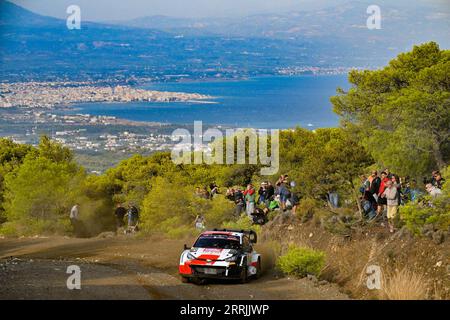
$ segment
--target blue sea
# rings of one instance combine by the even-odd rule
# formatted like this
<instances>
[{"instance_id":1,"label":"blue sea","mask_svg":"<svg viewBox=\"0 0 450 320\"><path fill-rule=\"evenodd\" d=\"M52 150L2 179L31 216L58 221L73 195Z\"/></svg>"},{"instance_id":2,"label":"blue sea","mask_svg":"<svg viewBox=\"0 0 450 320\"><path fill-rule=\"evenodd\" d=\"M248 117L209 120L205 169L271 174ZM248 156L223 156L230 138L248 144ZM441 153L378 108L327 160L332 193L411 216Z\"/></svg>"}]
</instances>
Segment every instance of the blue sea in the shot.
<instances>
[{"instance_id":1,"label":"blue sea","mask_svg":"<svg viewBox=\"0 0 450 320\"><path fill-rule=\"evenodd\" d=\"M77 105L73 112L80 113L88 113L94 115L107 115L130 120L169 123L176 124L191 124L195 121L201 121L205 124L238 127L269 128L293 128L297 126L314 129L320 127L333 127L338 125L338 117L333 113L331 104L329 100L330 96L335 95L337 87L348 88L347 75L324 75L322 76L305 76L287 77L281 76L252 78L247 80L231 81L181 82L152 83L142 87L150 90L173 91L205 94L215 97L212 104L191 102L155 103L151 102L133 103L89 103Z\"/></svg>"}]
</instances>

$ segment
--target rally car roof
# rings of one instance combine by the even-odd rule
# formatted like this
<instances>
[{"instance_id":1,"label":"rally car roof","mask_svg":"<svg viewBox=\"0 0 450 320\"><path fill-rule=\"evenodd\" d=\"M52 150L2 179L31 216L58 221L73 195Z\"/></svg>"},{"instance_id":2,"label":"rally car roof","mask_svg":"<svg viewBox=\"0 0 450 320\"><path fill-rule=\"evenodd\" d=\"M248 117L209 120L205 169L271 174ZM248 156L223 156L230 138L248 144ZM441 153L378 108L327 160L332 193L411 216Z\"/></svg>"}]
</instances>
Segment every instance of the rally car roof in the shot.
<instances>
[{"instance_id":1,"label":"rally car roof","mask_svg":"<svg viewBox=\"0 0 450 320\"><path fill-rule=\"evenodd\" d=\"M256 243L257 239L256 232L252 230L241 230L221 229L214 229L210 231L206 231L201 234L200 237L203 235L213 235L215 234L220 235L237 236L241 237L245 234L249 236L250 236L251 242Z\"/></svg>"},{"instance_id":2,"label":"rally car roof","mask_svg":"<svg viewBox=\"0 0 450 320\"><path fill-rule=\"evenodd\" d=\"M225 235L242 236L243 234L243 233L228 231L206 231L201 234L202 235L210 235L214 234L221 235Z\"/></svg>"}]
</instances>

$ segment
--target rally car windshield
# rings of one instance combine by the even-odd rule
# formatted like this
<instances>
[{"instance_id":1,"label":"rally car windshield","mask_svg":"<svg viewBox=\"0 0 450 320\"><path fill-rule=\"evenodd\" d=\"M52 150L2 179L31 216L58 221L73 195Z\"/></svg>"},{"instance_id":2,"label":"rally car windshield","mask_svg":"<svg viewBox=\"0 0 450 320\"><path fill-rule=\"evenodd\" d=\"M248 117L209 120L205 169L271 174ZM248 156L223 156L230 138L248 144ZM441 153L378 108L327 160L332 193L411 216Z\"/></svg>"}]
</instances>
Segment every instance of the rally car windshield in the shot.
<instances>
[{"instance_id":1,"label":"rally car windshield","mask_svg":"<svg viewBox=\"0 0 450 320\"><path fill-rule=\"evenodd\" d=\"M201 248L209 248L230 249L238 249L240 248L240 244L239 239L227 237L220 237L214 236L216 237L201 237L195 242L194 247Z\"/></svg>"}]
</instances>

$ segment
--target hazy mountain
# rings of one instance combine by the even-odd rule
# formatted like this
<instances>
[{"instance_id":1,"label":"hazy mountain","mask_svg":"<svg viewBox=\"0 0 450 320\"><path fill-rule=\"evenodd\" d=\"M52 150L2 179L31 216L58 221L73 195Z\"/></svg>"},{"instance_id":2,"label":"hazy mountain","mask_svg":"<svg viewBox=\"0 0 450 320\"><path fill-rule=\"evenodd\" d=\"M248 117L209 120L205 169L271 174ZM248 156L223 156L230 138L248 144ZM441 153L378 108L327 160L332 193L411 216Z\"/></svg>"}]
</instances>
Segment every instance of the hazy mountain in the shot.
<instances>
[{"instance_id":1,"label":"hazy mountain","mask_svg":"<svg viewBox=\"0 0 450 320\"><path fill-rule=\"evenodd\" d=\"M449 47L447 12L434 11L431 7L421 13L406 10L401 12L396 9L382 10L382 30L368 30L365 26L367 16L365 7L354 3L343 6L308 12L297 12L273 15L257 15L244 18L198 19L187 19L169 18L161 16L134 20L125 25L102 24L83 21L81 30L68 30L65 20L35 14L9 2L0 0L0 64L1 78L9 80L26 79L49 79L65 77L69 79L76 79L113 77L119 79L132 76L164 79L171 75L181 75L193 78L238 77L276 73L279 68L312 66L327 67L374 67L382 65L401 51L409 50L413 44L433 40L438 41L442 47Z\"/></svg>"},{"instance_id":2,"label":"hazy mountain","mask_svg":"<svg viewBox=\"0 0 450 320\"><path fill-rule=\"evenodd\" d=\"M161 16L144 17L128 21L114 22L119 24L142 28L151 28L186 35L219 35L289 39L323 37L350 38L349 39L386 42L390 45L399 43L409 46L411 42L421 42L433 39L448 47L450 43L450 6L434 4L419 3L414 4L403 1L401 6L395 1L376 1L381 8L382 24L382 30L367 30L366 21L369 15L366 11L373 1L359 1L357 2L350 2L319 10L298 11L281 14L273 14L255 15L242 18L176 18Z\"/></svg>"}]
</instances>

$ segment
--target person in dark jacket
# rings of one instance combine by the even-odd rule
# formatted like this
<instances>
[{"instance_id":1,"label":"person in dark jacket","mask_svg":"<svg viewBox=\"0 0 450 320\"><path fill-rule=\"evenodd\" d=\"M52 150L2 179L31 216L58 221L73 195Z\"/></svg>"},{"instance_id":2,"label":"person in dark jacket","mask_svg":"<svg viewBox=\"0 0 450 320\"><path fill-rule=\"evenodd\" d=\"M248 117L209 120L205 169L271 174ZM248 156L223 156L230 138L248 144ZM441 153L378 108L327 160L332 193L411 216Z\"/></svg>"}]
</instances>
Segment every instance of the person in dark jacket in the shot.
<instances>
[{"instance_id":1,"label":"person in dark jacket","mask_svg":"<svg viewBox=\"0 0 450 320\"><path fill-rule=\"evenodd\" d=\"M235 214L239 217L244 210L245 208L245 202L243 193L239 188L235 190L234 195L234 201L236 206L235 209Z\"/></svg>"},{"instance_id":2,"label":"person in dark jacket","mask_svg":"<svg viewBox=\"0 0 450 320\"><path fill-rule=\"evenodd\" d=\"M371 175L371 179L370 186L369 190L371 194L375 197L375 200L378 200L378 194L380 187L381 183L381 179L378 175L377 171L373 171Z\"/></svg>"},{"instance_id":3,"label":"person in dark jacket","mask_svg":"<svg viewBox=\"0 0 450 320\"><path fill-rule=\"evenodd\" d=\"M139 212L137 208L134 204L130 204L127 212L128 222L128 226L127 233L130 233L138 231Z\"/></svg>"},{"instance_id":4,"label":"person in dark jacket","mask_svg":"<svg viewBox=\"0 0 450 320\"><path fill-rule=\"evenodd\" d=\"M116 224L117 228L120 228L124 226L124 218L127 213L127 211L125 207L121 204L119 203L116 208L115 210Z\"/></svg>"},{"instance_id":5,"label":"person in dark jacket","mask_svg":"<svg viewBox=\"0 0 450 320\"><path fill-rule=\"evenodd\" d=\"M258 199L258 204L260 204L265 203L265 202L267 199L267 184L266 182L262 182L260 187L258 191L259 198Z\"/></svg>"},{"instance_id":6,"label":"person in dark jacket","mask_svg":"<svg viewBox=\"0 0 450 320\"><path fill-rule=\"evenodd\" d=\"M273 198L274 197L275 191L274 187L270 181L268 181L267 184L266 202L266 206L268 206L268 205Z\"/></svg>"}]
</instances>

